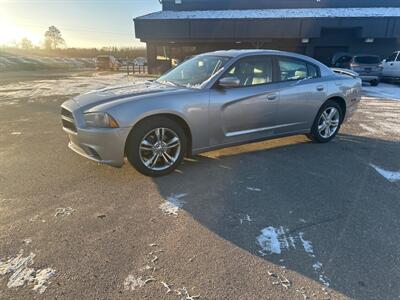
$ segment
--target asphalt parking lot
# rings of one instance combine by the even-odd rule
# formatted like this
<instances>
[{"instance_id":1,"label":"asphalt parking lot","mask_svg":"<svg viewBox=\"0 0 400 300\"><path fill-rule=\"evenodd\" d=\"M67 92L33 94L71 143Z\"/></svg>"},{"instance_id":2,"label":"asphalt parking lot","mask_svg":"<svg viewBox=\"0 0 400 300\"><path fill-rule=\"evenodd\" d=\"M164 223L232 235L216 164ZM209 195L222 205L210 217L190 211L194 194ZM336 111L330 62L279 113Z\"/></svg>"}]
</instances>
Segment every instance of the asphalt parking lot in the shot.
<instances>
[{"instance_id":1,"label":"asphalt parking lot","mask_svg":"<svg viewBox=\"0 0 400 300\"><path fill-rule=\"evenodd\" d=\"M0 299L296 299L399 299L400 292L400 102L370 91L368 86L358 113L342 127L341 134L330 144L314 144L302 135L209 152L185 161L178 171L168 176L155 179L144 177L127 164L120 169L99 165L78 156L67 148L67 138L60 128L59 105L75 94L89 89L128 80L122 74L84 74L57 76L3 82L0 86ZM400 95L400 86L388 86L389 94Z\"/></svg>"}]
</instances>

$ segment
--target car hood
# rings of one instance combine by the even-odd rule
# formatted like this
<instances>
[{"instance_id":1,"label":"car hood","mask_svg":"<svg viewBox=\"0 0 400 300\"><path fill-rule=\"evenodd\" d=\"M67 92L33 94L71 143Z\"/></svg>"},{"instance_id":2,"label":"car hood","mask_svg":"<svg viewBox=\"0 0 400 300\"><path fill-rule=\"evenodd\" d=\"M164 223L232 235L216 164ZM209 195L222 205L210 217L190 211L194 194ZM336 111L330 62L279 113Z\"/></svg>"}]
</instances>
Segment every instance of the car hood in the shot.
<instances>
[{"instance_id":1,"label":"car hood","mask_svg":"<svg viewBox=\"0 0 400 300\"><path fill-rule=\"evenodd\" d=\"M145 82L133 83L124 85L114 86L109 87L97 90L90 91L74 98L74 101L78 103L79 106L83 107L88 108L112 101L117 100L144 95L161 93L174 91L182 88L161 84L157 82L153 81L143 81Z\"/></svg>"}]
</instances>

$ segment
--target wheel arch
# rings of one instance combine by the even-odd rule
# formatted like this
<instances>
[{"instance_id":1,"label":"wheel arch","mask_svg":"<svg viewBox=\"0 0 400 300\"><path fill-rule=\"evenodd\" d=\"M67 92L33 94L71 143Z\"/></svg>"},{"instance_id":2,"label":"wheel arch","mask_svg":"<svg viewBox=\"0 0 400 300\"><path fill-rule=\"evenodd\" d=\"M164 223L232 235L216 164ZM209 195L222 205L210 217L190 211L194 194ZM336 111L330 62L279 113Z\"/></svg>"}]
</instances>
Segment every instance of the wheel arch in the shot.
<instances>
[{"instance_id":1,"label":"wheel arch","mask_svg":"<svg viewBox=\"0 0 400 300\"><path fill-rule=\"evenodd\" d=\"M189 126L185 119L178 115L173 113L156 113L158 114L148 115L143 117L138 120L133 126L130 131L130 133L134 131L141 123L149 119L160 117L165 117L170 119L176 122L184 130L186 137L187 141L186 154L188 156L190 156L192 152L192 134ZM129 139L129 134L125 142L124 154L125 153L126 155L127 147L127 143Z\"/></svg>"},{"instance_id":2,"label":"wheel arch","mask_svg":"<svg viewBox=\"0 0 400 300\"><path fill-rule=\"evenodd\" d=\"M322 104L321 108L322 107L329 101L333 101L339 104L340 107L342 111L343 116L342 117L342 121L344 120L346 115L347 109L347 107L345 99L339 96L333 96L329 98Z\"/></svg>"}]
</instances>

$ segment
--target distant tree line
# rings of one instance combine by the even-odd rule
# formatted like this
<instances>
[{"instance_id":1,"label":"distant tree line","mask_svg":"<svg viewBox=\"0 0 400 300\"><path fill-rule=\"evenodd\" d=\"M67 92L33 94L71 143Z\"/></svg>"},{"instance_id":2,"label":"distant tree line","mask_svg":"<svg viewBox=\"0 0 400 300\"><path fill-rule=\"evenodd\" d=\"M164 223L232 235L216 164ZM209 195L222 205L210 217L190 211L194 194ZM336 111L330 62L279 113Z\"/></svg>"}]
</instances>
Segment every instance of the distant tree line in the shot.
<instances>
[{"instance_id":1,"label":"distant tree line","mask_svg":"<svg viewBox=\"0 0 400 300\"><path fill-rule=\"evenodd\" d=\"M101 55L112 55L117 58L126 59L124 58L132 59L138 57L146 57L146 49L143 47L120 47L112 46L114 47L91 48L68 48L65 41L62 36L61 32L56 26L50 26L44 35L43 47L35 46L33 44L28 38L24 38L13 46L1 46L0 50L22 55L26 54L31 55L50 56L92 58Z\"/></svg>"}]
</instances>

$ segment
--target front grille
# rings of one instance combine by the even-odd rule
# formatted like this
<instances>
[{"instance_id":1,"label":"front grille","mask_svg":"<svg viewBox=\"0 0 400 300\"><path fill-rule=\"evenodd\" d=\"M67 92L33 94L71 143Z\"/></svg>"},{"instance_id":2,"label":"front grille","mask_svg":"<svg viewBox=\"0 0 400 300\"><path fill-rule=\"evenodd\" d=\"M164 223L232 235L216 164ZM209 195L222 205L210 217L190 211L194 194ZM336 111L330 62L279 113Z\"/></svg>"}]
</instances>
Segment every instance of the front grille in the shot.
<instances>
[{"instance_id":1,"label":"front grille","mask_svg":"<svg viewBox=\"0 0 400 300\"><path fill-rule=\"evenodd\" d=\"M64 108L61 108L61 116L63 127L74 132L77 132L77 127L76 129L74 118L72 112Z\"/></svg>"},{"instance_id":2,"label":"front grille","mask_svg":"<svg viewBox=\"0 0 400 300\"><path fill-rule=\"evenodd\" d=\"M62 107L61 110L61 115L67 117L71 119L73 119L73 115L72 112Z\"/></svg>"}]
</instances>

